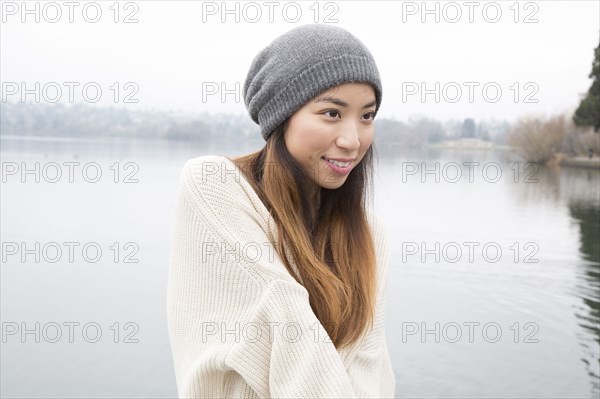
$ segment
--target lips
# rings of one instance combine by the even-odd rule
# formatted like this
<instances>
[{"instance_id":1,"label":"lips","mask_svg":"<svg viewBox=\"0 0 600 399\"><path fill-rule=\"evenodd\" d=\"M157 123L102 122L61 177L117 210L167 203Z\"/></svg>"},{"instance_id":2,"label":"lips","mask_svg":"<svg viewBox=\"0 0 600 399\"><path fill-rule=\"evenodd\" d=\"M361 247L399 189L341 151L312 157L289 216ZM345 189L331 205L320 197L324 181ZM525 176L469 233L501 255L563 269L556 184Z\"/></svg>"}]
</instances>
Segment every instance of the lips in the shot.
<instances>
[{"instance_id":1,"label":"lips","mask_svg":"<svg viewBox=\"0 0 600 399\"><path fill-rule=\"evenodd\" d=\"M343 176L347 175L352 169L352 163L354 162L350 161L345 163L338 163L336 159L332 160L328 158L323 157L321 158L325 161L328 166L336 175Z\"/></svg>"},{"instance_id":2,"label":"lips","mask_svg":"<svg viewBox=\"0 0 600 399\"><path fill-rule=\"evenodd\" d=\"M349 158L330 158L322 157L322 158L330 163L340 167L345 168L351 165L354 160L355 159Z\"/></svg>"}]
</instances>

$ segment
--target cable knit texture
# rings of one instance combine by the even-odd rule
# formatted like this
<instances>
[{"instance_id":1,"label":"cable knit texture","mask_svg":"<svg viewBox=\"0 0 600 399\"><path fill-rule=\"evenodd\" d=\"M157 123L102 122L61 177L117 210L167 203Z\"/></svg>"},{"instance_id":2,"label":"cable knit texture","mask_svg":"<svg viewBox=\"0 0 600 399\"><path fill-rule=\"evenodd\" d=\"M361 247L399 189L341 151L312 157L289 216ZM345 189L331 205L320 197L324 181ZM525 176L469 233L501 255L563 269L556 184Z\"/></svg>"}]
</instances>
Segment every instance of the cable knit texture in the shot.
<instances>
[{"instance_id":1,"label":"cable knit texture","mask_svg":"<svg viewBox=\"0 0 600 399\"><path fill-rule=\"evenodd\" d=\"M294 279L275 250L277 235L274 220L240 170L226 156L208 155L188 160L182 169L171 245L167 299L168 326L179 396L183 398L307 398L394 397L395 379L387 346L384 325L387 285L388 251L386 231L372 212L368 213L377 255L377 295L374 325L354 345L337 350L311 308L307 290Z\"/></svg>"}]
</instances>

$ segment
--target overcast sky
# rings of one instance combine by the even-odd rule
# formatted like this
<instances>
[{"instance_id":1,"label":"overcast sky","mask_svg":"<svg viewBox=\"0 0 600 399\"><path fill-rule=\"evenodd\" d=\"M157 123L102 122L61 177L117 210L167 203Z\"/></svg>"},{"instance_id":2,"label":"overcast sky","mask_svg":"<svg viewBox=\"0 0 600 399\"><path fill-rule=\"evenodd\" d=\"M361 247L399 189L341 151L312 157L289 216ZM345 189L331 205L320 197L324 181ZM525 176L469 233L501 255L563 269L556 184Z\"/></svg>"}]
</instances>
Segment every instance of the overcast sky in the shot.
<instances>
[{"instance_id":1,"label":"overcast sky","mask_svg":"<svg viewBox=\"0 0 600 399\"><path fill-rule=\"evenodd\" d=\"M91 102L98 98L97 106L113 104L119 87L117 104L136 109L149 109L247 113L241 96L243 83L254 56L279 35L297 26L309 23L333 23L350 31L367 46L375 57L383 83L383 103L379 116L401 119L421 115L439 118L514 119L524 114L572 111L591 84L589 77L594 49L598 44L600 33L600 1L481 1L465 2L427 1L425 11L421 1L367 1L227 2L228 15L220 2L178 1L147 1L121 2L115 8L114 1L82 2L69 6L60 1L53 3L28 1L29 13L24 12L21 2L1 1L2 19L0 35L0 69L4 101L21 101L22 82L31 90L40 82L40 102L60 101L69 104L69 84L76 102ZM27 94L25 102L36 102L34 94ZM221 99L222 88L232 92ZM138 103L125 103L126 95ZM425 98L421 96L423 87L429 91ZM81 90L86 83L88 98ZM138 22L124 23L127 18Z\"/></svg>"}]
</instances>

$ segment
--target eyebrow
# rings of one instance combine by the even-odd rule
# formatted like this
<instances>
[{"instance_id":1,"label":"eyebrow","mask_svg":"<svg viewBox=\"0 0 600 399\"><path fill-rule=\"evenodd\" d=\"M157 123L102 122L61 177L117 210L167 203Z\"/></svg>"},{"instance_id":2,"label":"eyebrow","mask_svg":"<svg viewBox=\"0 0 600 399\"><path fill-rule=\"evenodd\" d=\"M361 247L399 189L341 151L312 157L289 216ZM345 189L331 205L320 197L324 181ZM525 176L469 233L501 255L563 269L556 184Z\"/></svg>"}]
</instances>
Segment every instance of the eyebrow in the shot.
<instances>
[{"instance_id":1,"label":"eyebrow","mask_svg":"<svg viewBox=\"0 0 600 399\"><path fill-rule=\"evenodd\" d=\"M345 102L341 100L334 98L325 98L325 99L321 101L331 103L344 107L348 107L348 104ZM370 102L362 107L363 109L366 108L373 106L377 104L376 100Z\"/></svg>"}]
</instances>

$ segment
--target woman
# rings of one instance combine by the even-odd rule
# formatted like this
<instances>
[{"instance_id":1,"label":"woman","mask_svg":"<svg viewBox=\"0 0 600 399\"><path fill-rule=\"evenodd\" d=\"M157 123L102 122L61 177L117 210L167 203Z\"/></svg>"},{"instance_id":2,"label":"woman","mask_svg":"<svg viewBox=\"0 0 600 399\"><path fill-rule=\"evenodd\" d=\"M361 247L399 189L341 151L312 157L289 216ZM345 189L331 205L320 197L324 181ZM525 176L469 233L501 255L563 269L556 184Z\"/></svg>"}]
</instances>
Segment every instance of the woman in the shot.
<instances>
[{"instance_id":1,"label":"woman","mask_svg":"<svg viewBox=\"0 0 600 399\"><path fill-rule=\"evenodd\" d=\"M382 101L381 79L371 54L358 39L342 28L323 25L306 25L295 28L275 40L254 58L244 86L244 101L253 120L259 124L266 146L260 151L234 159L212 155L190 159L183 167L171 252L168 297L169 330L180 397L301 397L305 398L394 397L395 382L384 331L388 247L385 232L366 204L366 191L372 180L372 157L373 119Z\"/></svg>"}]
</instances>

